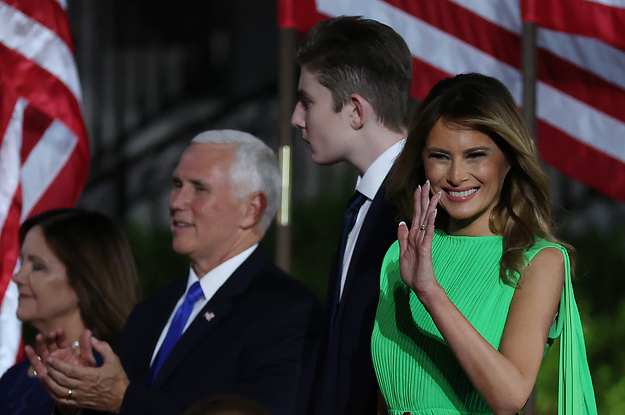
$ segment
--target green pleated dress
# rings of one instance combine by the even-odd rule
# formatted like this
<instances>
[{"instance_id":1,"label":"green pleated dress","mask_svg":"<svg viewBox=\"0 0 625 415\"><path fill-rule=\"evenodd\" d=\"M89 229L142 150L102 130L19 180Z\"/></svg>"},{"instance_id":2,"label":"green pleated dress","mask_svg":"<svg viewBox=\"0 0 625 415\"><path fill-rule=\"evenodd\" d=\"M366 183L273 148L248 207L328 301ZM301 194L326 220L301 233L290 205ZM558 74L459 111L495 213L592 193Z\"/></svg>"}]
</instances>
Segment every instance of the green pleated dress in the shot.
<instances>
[{"instance_id":1,"label":"green pleated dress","mask_svg":"<svg viewBox=\"0 0 625 415\"><path fill-rule=\"evenodd\" d=\"M382 268L379 302L372 337L372 356L379 385L391 415L401 415L407 412L413 415L492 414L491 410L471 383L453 354L446 344L430 316L411 289L402 282L399 270L399 245L396 241L388 250ZM434 273L450 299L476 329L494 348L498 349L515 288L500 282L499 271L502 249L501 236L473 237L448 235L436 229L432 247ZM580 323L571 288L568 253L559 245L539 239L525 254L526 264L541 250L547 247L556 247L564 253L566 268L566 281L557 321L549 333L550 341L562 333L566 317L574 313L577 325L568 331L576 331L571 347L566 346L575 354L568 360L579 360L580 338L585 368L581 389L569 392L569 396L578 396L567 406L582 409L595 407ZM597 414L591 410L560 412L570 414ZM566 405L561 402L567 393L560 392L560 409ZM568 370L568 375L580 376ZM561 362L561 384L563 366Z\"/></svg>"}]
</instances>

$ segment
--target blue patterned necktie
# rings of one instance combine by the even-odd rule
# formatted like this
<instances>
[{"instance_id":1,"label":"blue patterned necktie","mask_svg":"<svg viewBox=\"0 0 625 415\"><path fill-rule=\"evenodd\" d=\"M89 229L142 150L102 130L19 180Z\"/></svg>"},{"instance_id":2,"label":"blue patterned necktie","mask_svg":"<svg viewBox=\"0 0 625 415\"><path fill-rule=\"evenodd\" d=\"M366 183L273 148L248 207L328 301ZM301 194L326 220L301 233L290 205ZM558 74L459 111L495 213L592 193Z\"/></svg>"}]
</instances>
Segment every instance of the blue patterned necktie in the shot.
<instances>
[{"instance_id":1,"label":"blue patterned necktie","mask_svg":"<svg viewBox=\"0 0 625 415\"><path fill-rule=\"evenodd\" d=\"M357 218L358 213L361 207L368 198L358 191L357 190L350 200L344 219L341 240L337 278L337 285L334 300L332 314L331 327L333 327L340 300L341 282L342 282L343 266L344 259L347 242L348 237L354 226Z\"/></svg>"},{"instance_id":2,"label":"blue patterned necktie","mask_svg":"<svg viewBox=\"0 0 625 415\"><path fill-rule=\"evenodd\" d=\"M155 377L166 358L182 334L184 328L196 302L203 293L199 281L196 281L189 289L183 302L176 312L165 338L150 369L148 384L153 382Z\"/></svg>"}]
</instances>

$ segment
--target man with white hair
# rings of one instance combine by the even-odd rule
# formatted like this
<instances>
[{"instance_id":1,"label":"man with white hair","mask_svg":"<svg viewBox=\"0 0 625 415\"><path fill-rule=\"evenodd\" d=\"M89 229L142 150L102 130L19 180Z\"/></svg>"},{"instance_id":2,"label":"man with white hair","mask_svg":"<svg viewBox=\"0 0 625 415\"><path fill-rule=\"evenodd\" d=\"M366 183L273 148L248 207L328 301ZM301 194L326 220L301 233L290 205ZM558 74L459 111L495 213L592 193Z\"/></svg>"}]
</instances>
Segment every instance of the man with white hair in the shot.
<instances>
[{"instance_id":1,"label":"man with white hair","mask_svg":"<svg viewBox=\"0 0 625 415\"><path fill-rule=\"evenodd\" d=\"M40 379L58 404L123 414L178 414L199 400L218 395L241 395L255 400L276 415L297 413L300 409L295 407L310 382L309 357L313 355L320 329L320 305L308 289L276 267L258 246L278 209L281 181L276 155L260 140L249 134L232 130L204 132L195 137L183 154L174 172L169 205L174 251L191 259L189 277L169 286L140 303L133 311L113 351L108 345L85 334L81 341L90 341L94 349L104 357L104 363L100 368L83 367L40 344L36 348L44 361L50 360L45 367L31 348L28 353Z\"/></svg>"}]
</instances>

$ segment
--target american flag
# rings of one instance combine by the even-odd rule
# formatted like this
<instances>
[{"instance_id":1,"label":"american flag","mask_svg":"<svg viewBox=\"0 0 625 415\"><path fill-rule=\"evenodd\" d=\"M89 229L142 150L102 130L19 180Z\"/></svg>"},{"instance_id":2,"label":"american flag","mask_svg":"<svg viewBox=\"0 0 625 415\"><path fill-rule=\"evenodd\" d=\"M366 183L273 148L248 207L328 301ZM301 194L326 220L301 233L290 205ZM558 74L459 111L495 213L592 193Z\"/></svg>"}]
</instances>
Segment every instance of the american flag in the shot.
<instances>
[{"instance_id":1,"label":"american flag","mask_svg":"<svg viewBox=\"0 0 625 415\"><path fill-rule=\"evenodd\" d=\"M414 59L412 95L421 100L436 82L445 77L464 72L480 72L498 78L509 88L518 103L522 103L523 83L521 69L522 30L524 21L537 22L537 143L543 159L565 174L615 199L625 201L625 29L625 0L418 0L279 0L279 26L285 28L295 28L304 33L319 19L340 15L359 15L380 21L392 27L406 40Z\"/></svg>"},{"instance_id":2,"label":"american flag","mask_svg":"<svg viewBox=\"0 0 625 415\"><path fill-rule=\"evenodd\" d=\"M18 264L19 250L17 234L20 224L28 217L52 208L73 206L81 192L88 176L89 150L86 130L81 114L81 91L73 53L73 46L67 18L65 0L0 0L0 374L13 364L20 356L21 327L15 316L17 304L17 289L10 279Z\"/></svg>"}]
</instances>

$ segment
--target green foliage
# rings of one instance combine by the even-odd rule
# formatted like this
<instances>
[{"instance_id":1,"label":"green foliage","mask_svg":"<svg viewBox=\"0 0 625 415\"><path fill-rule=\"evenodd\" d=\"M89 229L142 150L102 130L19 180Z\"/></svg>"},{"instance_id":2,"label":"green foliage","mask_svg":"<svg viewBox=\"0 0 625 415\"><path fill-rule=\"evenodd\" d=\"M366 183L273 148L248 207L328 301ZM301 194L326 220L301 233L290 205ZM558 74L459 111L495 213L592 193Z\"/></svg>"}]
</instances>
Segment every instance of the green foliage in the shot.
<instances>
[{"instance_id":1,"label":"green foliage","mask_svg":"<svg viewBox=\"0 0 625 415\"><path fill-rule=\"evenodd\" d=\"M137 268L139 278L141 282L144 298L165 286L188 275L189 261L184 257L175 253L171 246L171 234L169 229L162 227L154 227L147 229L143 229L135 225L128 225L125 230L132 248Z\"/></svg>"},{"instance_id":2,"label":"green foliage","mask_svg":"<svg viewBox=\"0 0 625 415\"><path fill-rule=\"evenodd\" d=\"M294 210L299 219L294 222L293 237L293 249L292 274L309 286L321 300L325 301L329 274L331 266L339 241L343 217L346 207L346 200L335 198L319 198L312 203L296 205Z\"/></svg>"},{"instance_id":3,"label":"green foliage","mask_svg":"<svg viewBox=\"0 0 625 415\"><path fill-rule=\"evenodd\" d=\"M333 258L337 249L343 217L345 210L346 201L340 198L321 197L309 203L297 203L293 206L294 218L292 225L292 244L291 273L294 277L303 282L314 292L321 301L325 301L328 279ZM275 257L275 224L269 230L263 239L262 244L263 248L270 256Z\"/></svg>"},{"instance_id":4,"label":"green foliage","mask_svg":"<svg viewBox=\"0 0 625 415\"><path fill-rule=\"evenodd\" d=\"M620 415L623 413L625 406L625 377L624 377L612 387L606 391L605 398L606 407L608 410L604 413L608 415Z\"/></svg>"},{"instance_id":5,"label":"green foliage","mask_svg":"<svg viewBox=\"0 0 625 415\"><path fill-rule=\"evenodd\" d=\"M557 340L548 352L543 361L539 372L535 389L536 395L536 413L541 415L552 414L557 414L558 392L558 367L559 345L559 340Z\"/></svg>"}]
</instances>

